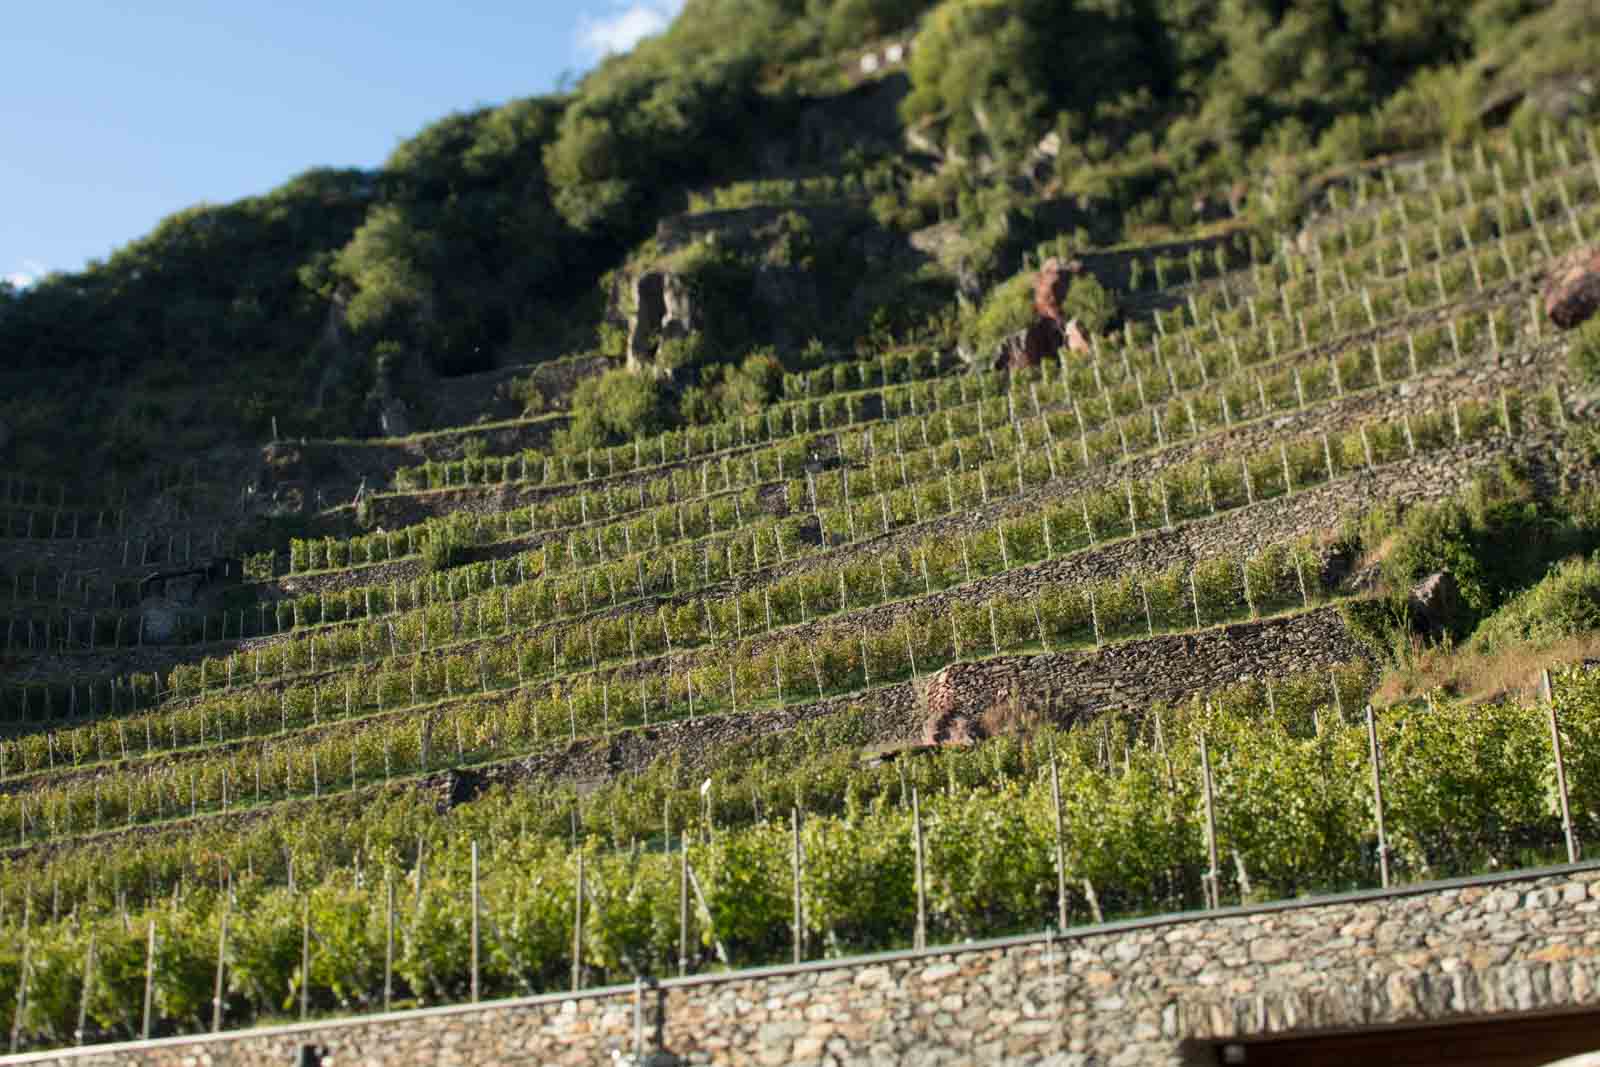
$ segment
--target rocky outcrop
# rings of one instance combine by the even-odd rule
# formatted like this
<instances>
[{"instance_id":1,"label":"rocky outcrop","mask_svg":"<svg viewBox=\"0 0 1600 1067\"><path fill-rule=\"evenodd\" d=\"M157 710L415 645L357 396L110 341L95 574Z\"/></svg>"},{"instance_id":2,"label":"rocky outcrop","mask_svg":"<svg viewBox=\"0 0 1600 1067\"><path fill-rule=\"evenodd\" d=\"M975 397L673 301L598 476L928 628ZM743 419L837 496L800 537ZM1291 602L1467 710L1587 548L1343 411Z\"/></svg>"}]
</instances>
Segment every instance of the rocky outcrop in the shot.
<instances>
[{"instance_id":1,"label":"rocky outcrop","mask_svg":"<svg viewBox=\"0 0 1600 1067\"><path fill-rule=\"evenodd\" d=\"M1069 285L1069 269L1059 258L1051 257L1042 263L1035 281L1034 298L1034 311L1040 317L1062 323L1064 318L1062 307Z\"/></svg>"},{"instance_id":2,"label":"rocky outcrop","mask_svg":"<svg viewBox=\"0 0 1600 1067\"><path fill-rule=\"evenodd\" d=\"M1002 341L993 362L994 369L1015 371L1038 366L1046 360L1055 358L1067 340L1066 335L1059 323L1052 319L1040 318L1025 330L1014 334Z\"/></svg>"},{"instance_id":3,"label":"rocky outcrop","mask_svg":"<svg viewBox=\"0 0 1600 1067\"><path fill-rule=\"evenodd\" d=\"M667 271L649 271L640 275L634 282L633 311L628 338L627 367L636 373L657 370L656 362L661 346L669 341L686 337L695 329L694 307L690 290L683 278Z\"/></svg>"},{"instance_id":4,"label":"rocky outcrop","mask_svg":"<svg viewBox=\"0 0 1600 1067\"><path fill-rule=\"evenodd\" d=\"M1432 574L1412 588L1409 597L1410 618L1413 628L1424 634L1436 636L1445 632L1455 617L1459 607L1459 585L1450 571L1440 571Z\"/></svg>"},{"instance_id":5,"label":"rocky outcrop","mask_svg":"<svg viewBox=\"0 0 1600 1067\"><path fill-rule=\"evenodd\" d=\"M924 712L923 743L931 745L962 745L975 743L985 734L979 720L984 712L1006 698L1004 689L997 690L990 672L980 664L953 663L933 674L922 683L920 695Z\"/></svg>"},{"instance_id":6,"label":"rocky outcrop","mask_svg":"<svg viewBox=\"0 0 1600 1067\"><path fill-rule=\"evenodd\" d=\"M1545 311L1553 324L1563 330L1575 328L1600 310L1600 245L1576 250L1558 260L1551 267L1544 291Z\"/></svg>"},{"instance_id":7,"label":"rocky outcrop","mask_svg":"<svg viewBox=\"0 0 1600 1067\"><path fill-rule=\"evenodd\" d=\"M1083 271L1079 260L1064 261L1052 256L1041 265L1035 280L1033 306L1036 318L1028 328L1008 337L1001 342L992 361L993 369L1014 371L1038 366L1047 359L1055 358L1063 347L1079 352L1090 350L1087 336L1075 319L1066 319L1063 305L1072 275Z\"/></svg>"}]
</instances>

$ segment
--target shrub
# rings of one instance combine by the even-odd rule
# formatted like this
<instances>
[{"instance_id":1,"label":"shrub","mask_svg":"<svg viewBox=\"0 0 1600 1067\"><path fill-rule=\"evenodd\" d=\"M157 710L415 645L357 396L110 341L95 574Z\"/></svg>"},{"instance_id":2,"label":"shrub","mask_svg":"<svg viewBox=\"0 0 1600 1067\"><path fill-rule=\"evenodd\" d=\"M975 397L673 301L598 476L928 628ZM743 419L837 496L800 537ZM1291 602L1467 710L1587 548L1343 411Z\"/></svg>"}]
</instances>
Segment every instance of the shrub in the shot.
<instances>
[{"instance_id":1,"label":"shrub","mask_svg":"<svg viewBox=\"0 0 1600 1067\"><path fill-rule=\"evenodd\" d=\"M422 545L421 553L424 567L430 572L441 572L449 569L457 564L461 555L456 529L449 524L441 523L434 526L429 532Z\"/></svg>"},{"instance_id":2,"label":"shrub","mask_svg":"<svg viewBox=\"0 0 1600 1067\"><path fill-rule=\"evenodd\" d=\"M636 436L652 434L666 428L668 410L660 384L654 380L619 368L582 380L573 393L571 422L563 434L569 447L596 447L628 440Z\"/></svg>"},{"instance_id":3,"label":"shrub","mask_svg":"<svg viewBox=\"0 0 1600 1067\"><path fill-rule=\"evenodd\" d=\"M1117 311L1115 299L1092 275L1082 274L1072 280L1064 302L1064 310L1069 317L1076 318L1084 329L1093 334L1102 334L1113 321Z\"/></svg>"},{"instance_id":4,"label":"shrub","mask_svg":"<svg viewBox=\"0 0 1600 1067\"><path fill-rule=\"evenodd\" d=\"M1482 623L1472 640L1486 651L1521 642L1547 643L1600 629L1600 558L1568 559L1558 564L1538 583L1518 594Z\"/></svg>"},{"instance_id":5,"label":"shrub","mask_svg":"<svg viewBox=\"0 0 1600 1067\"><path fill-rule=\"evenodd\" d=\"M501 397L515 404L523 417L529 417L543 413L547 406L547 399L537 385L533 373L523 377L516 378L500 386Z\"/></svg>"},{"instance_id":6,"label":"shrub","mask_svg":"<svg viewBox=\"0 0 1600 1067\"><path fill-rule=\"evenodd\" d=\"M776 394L780 385L783 371L782 365L770 349L763 349L749 355L738 368L728 367L723 370L723 384L720 390L720 405L724 414L729 417L758 413Z\"/></svg>"},{"instance_id":7,"label":"shrub","mask_svg":"<svg viewBox=\"0 0 1600 1067\"><path fill-rule=\"evenodd\" d=\"M970 312L961 332L963 340L981 353L987 352L1002 339L1028 327L1033 318L1032 302L1033 278L1029 273L1022 273L992 288L977 311Z\"/></svg>"}]
</instances>

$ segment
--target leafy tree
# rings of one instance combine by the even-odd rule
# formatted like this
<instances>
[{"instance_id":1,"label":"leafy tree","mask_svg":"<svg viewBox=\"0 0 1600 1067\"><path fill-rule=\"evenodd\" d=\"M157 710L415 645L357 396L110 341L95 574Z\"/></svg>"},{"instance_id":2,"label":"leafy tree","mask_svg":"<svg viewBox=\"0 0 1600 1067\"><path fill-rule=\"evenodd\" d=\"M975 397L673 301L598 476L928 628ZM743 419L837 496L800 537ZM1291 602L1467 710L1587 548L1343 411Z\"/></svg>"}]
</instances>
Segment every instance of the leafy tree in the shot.
<instances>
[{"instance_id":1,"label":"leafy tree","mask_svg":"<svg viewBox=\"0 0 1600 1067\"><path fill-rule=\"evenodd\" d=\"M908 122L932 119L944 123L946 143L965 156L988 149L1014 158L1047 129L1058 110L1089 113L1095 103L1136 87L1136 80L1146 76L1159 57L1147 55L1128 12L1117 5L1051 0L951 0L930 13L910 60L912 91L901 108ZM1062 63L1061 45L1068 40L1076 44L1072 62Z\"/></svg>"}]
</instances>

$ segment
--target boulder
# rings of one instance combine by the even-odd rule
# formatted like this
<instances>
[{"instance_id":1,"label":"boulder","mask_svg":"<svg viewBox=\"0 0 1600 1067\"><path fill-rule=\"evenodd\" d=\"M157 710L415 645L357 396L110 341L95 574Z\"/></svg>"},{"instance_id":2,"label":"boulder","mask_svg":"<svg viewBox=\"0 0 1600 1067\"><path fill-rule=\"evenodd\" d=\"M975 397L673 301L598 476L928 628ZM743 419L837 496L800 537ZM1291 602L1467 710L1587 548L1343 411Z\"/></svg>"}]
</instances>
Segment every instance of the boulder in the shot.
<instances>
[{"instance_id":1,"label":"boulder","mask_svg":"<svg viewBox=\"0 0 1600 1067\"><path fill-rule=\"evenodd\" d=\"M1064 323L1063 303L1067 294L1072 276L1083 272L1082 260L1074 259L1064 261L1057 257L1050 257L1043 262L1036 277L1034 293L1034 310L1040 318L1049 319L1059 324Z\"/></svg>"},{"instance_id":2,"label":"boulder","mask_svg":"<svg viewBox=\"0 0 1600 1067\"><path fill-rule=\"evenodd\" d=\"M1033 304L1035 312L1039 317L1059 323L1063 320L1062 303L1067 293L1068 279L1061 260L1051 256L1043 262L1036 277Z\"/></svg>"},{"instance_id":3,"label":"boulder","mask_svg":"<svg viewBox=\"0 0 1600 1067\"><path fill-rule=\"evenodd\" d=\"M1573 251L1555 262L1550 269L1544 291L1544 304L1546 313L1553 324L1563 330L1575 328L1600 310L1600 245Z\"/></svg>"},{"instance_id":4,"label":"boulder","mask_svg":"<svg viewBox=\"0 0 1600 1067\"><path fill-rule=\"evenodd\" d=\"M630 324L627 354L627 367L635 372L654 368L657 354L663 342L687 336L695 327L693 303L689 287L681 277L671 272L649 271L640 275L634 282L633 314Z\"/></svg>"},{"instance_id":5,"label":"boulder","mask_svg":"<svg viewBox=\"0 0 1600 1067\"><path fill-rule=\"evenodd\" d=\"M1082 272L1082 261L1050 257L1042 263L1035 279L1033 305L1036 318L1028 328L1006 338L1000 343L992 360L992 367L997 370L1018 370L1039 365L1047 359L1055 358L1064 346L1079 352L1089 351L1088 336L1076 322L1065 318L1063 306L1072 275Z\"/></svg>"},{"instance_id":6,"label":"boulder","mask_svg":"<svg viewBox=\"0 0 1600 1067\"><path fill-rule=\"evenodd\" d=\"M1409 597L1410 614L1413 628L1422 634L1437 635L1444 633L1455 617L1460 605L1459 586L1450 571L1439 571L1428 576L1412 588Z\"/></svg>"}]
</instances>

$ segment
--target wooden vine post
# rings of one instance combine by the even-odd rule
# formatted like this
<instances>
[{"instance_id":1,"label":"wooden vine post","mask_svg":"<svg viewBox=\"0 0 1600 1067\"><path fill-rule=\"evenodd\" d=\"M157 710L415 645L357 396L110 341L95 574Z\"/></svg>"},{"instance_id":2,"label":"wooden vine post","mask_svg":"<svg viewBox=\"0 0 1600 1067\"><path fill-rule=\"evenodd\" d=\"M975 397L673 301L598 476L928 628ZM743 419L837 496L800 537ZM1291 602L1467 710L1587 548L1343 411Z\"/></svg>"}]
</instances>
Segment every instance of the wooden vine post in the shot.
<instances>
[{"instance_id":1,"label":"wooden vine post","mask_svg":"<svg viewBox=\"0 0 1600 1067\"><path fill-rule=\"evenodd\" d=\"M802 862L800 828L800 808L796 804L792 810L792 838L793 922L793 962L799 964L804 958L804 934L802 908Z\"/></svg>"},{"instance_id":2,"label":"wooden vine post","mask_svg":"<svg viewBox=\"0 0 1600 1067\"><path fill-rule=\"evenodd\" d=\"M919 950L926 948L926 888L924 844L920 812L919 792L914 785L911 790L914 831L914 848L917 910L914 938L914 947Z\"/></svg>"},{"instance_id":3,"label":"wooden vine post","mask_svg":"<svg viewBox=\"0 0 1600 1067\"><path fill-rule=\"evenodd\" d=\"M1202 732L1199 739L1203 784L1203 795L1206 826L1206 840L1208 855L1208 872L1203 876L1208 908L1220 908L1220 898L1218 852L1216 835L1214 791L1206 735Z\"/></svg>"},{"instance_id":4,"label":"wooden vine post","mask_svg":"<svg viewBox=\"0 0 1600 1067\"><path fill-rule=\"evenodd\" d=\"M392 869L385 869L385 897L386 898L384 980L383 1002L385 1012L391 1011L392 1005L394 948L395 950L395 890Z\"/></svg>"},{"instance_id":5,"label":"wooden vine post","mask_svg":"<svg viewBox=\"0 0 1600 1067\"><path fill-rule=\"evenodd\" d=\"M584 853L579 851L577 859L576 888L574 899L573 940L573 954L571 984L572 991L576 992L581 988L582 970L582 944L583 898L585 889L584 864Z\"/></svg>"},{"instance_id":6,"label":"wooden vine post","mask_svg":"<svg viewBox=\"0 0 1600 1067\"><path fill-rule=\"evenodd\" d=\"M1388 845L1386 835L1382 790L1381 751L1378 743L1372 706L1368 704L1365 709L1366 725L1368 734L1378 846L1381 885L1385 889L1389 888L1391 880Z\"/></svg>"},{"instance_id":7,"label":"wooden vine post","mask_svg":"<svg viewBox=\"0 0 1600 1067\"><path fill-rule=\"evenodd\" d=\"M309 1015L310 959L310 951L311 933L309 913L309 892L303 899L302 944L299 1001L300 1021L305 1021Z\"/></svg>"},{"instance_id":8,"label":"wooden vine post","mask_svg":"<svg viewBox=\"0 0 1600 1067\"><path fill-rule=\"evenodd\" d=\"M1055 854L1057 874L1057 930L1065 930L1068 925L1063 823L1058 764L1053 742L1050 754L1051 785L1054 814Z\"/></svg>"},{"instance_id":9,"label":"wooden vine post","mask_svg":"<svg viewBox=\"0 0 1600 1067\"><path fill-rule=\"evenodd\" d=\"M212 1032L220 1032L222 1025L227 942L229 918L231 909L231 892L225 889L224 905L219 927L218 944L213 1001Z\"/></svg>"},{"instance_id":10,"label":"wooden vine post","mask_svg":"<svg viewBox=\"0 0 1600 1067\"><path fill-rule=\"evenodd\" d=\"M478 841L472 840L470 848L471 899L470 996L471 1002L476 1003L480 1000L480 919L481 905L479 873L479 856Z\"/></svg>"},{"instance_id":11,"label":"wooden vine post","mask_svg":"<svg viewBox=\"0 0 1600 1067\"><path fill-rule=\"evenodd\" d=\"M1570 813L1568 785L1558 719L1553 699L1553 689L1549 670L1541 670L1541 701L1546 709L1556 775L1557 787L1563 830L1569 864L1578 862L1580 855Z\"/></svg>"},{"instance_id":12,"label":"wooden vine post","mask_svg":"<svg viewBox=\"0 0 1600 1067\"><path fill-rule=\"evenodd\" d=\"M687 834L680 836L679 931L679 949L678 968L680 977L686 976L688 972L689 890L689 872L687 850Z\"/></svg>"},{"instance_id":13,"label":"wooden vine post","mask_svg":"<svg viewBox=\"0 0 1600 1067\"><path fill-rule=\"evenodd\" d=\"M74 1039L76 1045L83 1046L87 1035L88 1007L92 994L95 954L95 937L91 931L85 953L80 992L80 1000Z\"/></svg>"},{"instance_id":14,"label":"wooden vine post","mask_svg":"<svg viewBox=\"0 0 1600 1067\"><path fill-rule=\"evenodd\" d=\"M154 985L156 942L157 936L155 921L153 917L148 921L144 985L143 1010L142 1018L141 1039L148 1040L151 1036L154 1001Z\"/></svg>"}]
</instances>

